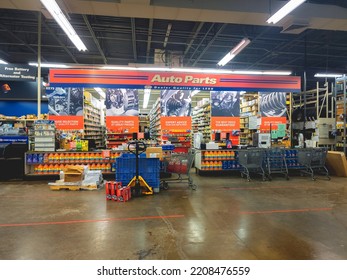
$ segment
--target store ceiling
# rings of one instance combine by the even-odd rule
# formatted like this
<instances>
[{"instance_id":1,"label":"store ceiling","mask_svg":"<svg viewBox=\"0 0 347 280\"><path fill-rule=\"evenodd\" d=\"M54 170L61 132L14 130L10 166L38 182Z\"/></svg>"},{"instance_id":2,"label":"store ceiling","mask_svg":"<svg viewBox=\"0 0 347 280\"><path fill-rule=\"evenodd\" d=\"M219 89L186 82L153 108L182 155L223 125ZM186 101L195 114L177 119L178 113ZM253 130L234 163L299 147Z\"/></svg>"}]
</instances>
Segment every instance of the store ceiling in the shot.
<instances>
[{"instance_id":1,"label":"store ceiling","mask_svg":"<svg viewBox=\"0 0 347 280\"><path fill-rule=\"evenodd\" d=\"M87 52L78 52L57 24L42 8L39 0L1 0L0 5L0 58L12 63L26 63L37 60L38 11L42 11L42 60L46 62L73 63L94 65L105 64L114 65L155 64L173 66L180 64L185 67L201 67L216 68L216 63L245 36L252 40L250 45L231 62L223 68L227 69L248 70L291 70L296 75L302 76L306 70L309 87L315 87L314 72L330 72L347 73L347 0L312 0L305 3L275 26L267 26L266 21L272 11L276 10L286 1L276 0L139 0L71 0L57 1L69 16L72 24L88 48ZM162 50L164 54L155 56L155 50ZM168 26L172 29L167 36ZM47 76L47 71L42 72Z\"/></svg>"}]
</instances>

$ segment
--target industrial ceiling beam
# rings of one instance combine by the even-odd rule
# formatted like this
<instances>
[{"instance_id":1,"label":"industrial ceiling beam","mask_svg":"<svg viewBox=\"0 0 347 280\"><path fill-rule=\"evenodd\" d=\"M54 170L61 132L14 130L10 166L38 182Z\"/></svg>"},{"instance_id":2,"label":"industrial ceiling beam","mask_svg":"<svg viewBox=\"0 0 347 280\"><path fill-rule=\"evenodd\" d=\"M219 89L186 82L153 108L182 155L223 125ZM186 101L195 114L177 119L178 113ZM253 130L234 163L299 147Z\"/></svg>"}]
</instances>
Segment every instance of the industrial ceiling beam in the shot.
<instances>
[{"instance_id":1,"label":"industrial ceiling beam","mask_svg":"<svg viewBox=\"0 0 347 280\"><path fill-rule=\"evenodd\" d=\"M71 58L75 63L78 63L77 59L75 57L61 41L56 35L53 31L44 20L42 22L47 31L51 34L51 35L58 43L66 52Z\"/></svg>"},{"instance_id":2,"label":"industrial ceiling beam","mask_svg":"<svg viewBox=\"0 0 347 280\"><path fill-rule=\"evenodd\" d=\"M214 42L218 37L223 30L227 25L228 24L223 24L215 34L209 41L208 43L199 55L195 60L192 66L195 66L202 57L206 52L212 45Z\"/></svg>"},{"instance_id":3,"label":"industrial ceiling beam","mask_svg":"<svg viewBox=\"0 0 347 280\"><path fill-rule=\"evenodd\" d=\"M137 62L137 55L136 38L136 32L135 19L133 18L131 18L131 23L132 37L132 41L133 51L134 61Z\"/></svg>"},{"instance_id":4,"label":"industrial ceiling beam","mask_svg":"<svg viewBox=\"0 0 347 280\"><path fill-rule=\"evenodd\" d=\"M168 23L168 24L165 37L163 45L164 50L166 48L167 44L170 34L172 26L172 23Z\"/></svg>"},{"instance_id":5,"label":"industrial ceiling beam","mask_svg":"<svg viewBox=\"0 0 347 280\"><path fill-rule=\"evenodd\" d=\"M195 29L195 31L186 48L184 52L184 56L183 57L188 53L191 47L194 42L194 41L199 33L204 24L204 22L199 22L201 23L197 23L194 29Z\"/></svg>"},{"instance_id":6,"label":"industrial ceiling beam","mask_svg":"<svg viewBox=\"0 0 347 280\"><path fill-rule=\"evenodd\" d=\"M148 36L147 41L146 58L146 64L148 64L149 57L150 53L150 49L152 38L153 23L153 19L151 18L149 21Z\"/></svg>"},{"instance_id":7,"label":"industrial ceiling beam","mask_svg":"<svg viewBox=\"0 0 347 280\"><path fill-rule=\"evenodd\" d=\"M85 23L90 33L97 48L99 52L103 59L105 65L106 63L107 65L107 60L104 53L96 36L94 32L86 15L82 15Z\"/></svg>"}]
</instances>

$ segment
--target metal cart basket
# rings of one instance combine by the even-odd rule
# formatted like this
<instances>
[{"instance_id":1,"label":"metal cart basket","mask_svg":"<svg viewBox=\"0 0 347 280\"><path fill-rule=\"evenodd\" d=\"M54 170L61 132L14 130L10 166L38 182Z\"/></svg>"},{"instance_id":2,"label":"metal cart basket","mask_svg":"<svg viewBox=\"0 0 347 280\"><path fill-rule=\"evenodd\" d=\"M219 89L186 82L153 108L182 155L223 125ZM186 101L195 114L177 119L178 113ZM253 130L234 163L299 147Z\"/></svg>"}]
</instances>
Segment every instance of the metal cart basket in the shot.
<instances>
[{"instance_id":1,"label":"metal cart basket","mask_svg":"<svg viewBox=\"0 0 347 280\"><path fill-rule=\"evenodd\" d=\"M170 156L163 159L162 168L162 172L177 175L177 178L173 177L161 179L160 186L164 189L168 189L170 183L176 182L181 183L186 182L188 183L188 187L192 189L192 190L196 190L197 186L193 181L190 171L194 163L195 151L194 149L190 149L188 153L171 154Z\"/></svg>"},{"instance_id":2,"label":"metal cart basket","mask_svg":"<svg viewBox=\"0 0 347 280\"><path fill-rule=\"evenodd\" d=\"M266 150L266 166L267 176L269 180L272 180L272 174L279 173L279 174L283 174L288 181L289 179L288 170L287 165L285 151L284 149L276 148L271 148Z\"/></svg>"},{"instance_id":3,"label":"metal cart basket","mask_svg":"<svg viewBox=\"0 0 347 280\"><path fill-rule=\"evenodd\" d=\"M327 149L325 148L305 148L303 149L298 149L298 161L300 165L304 168L301 172L304 174L308 174L311 176L312 180L316 180L315 174L321 174L326 176L329 181L330 179L329 173L325 165L327 154Z\"/></svg>"},{"instance_id":4,"label":"metal cart basket","mask_svg":"<svg viewBox=\"0 0 347 280\"><path fill-rule=\"evenodd\" d=\"M266 174L264 169L265 153L264 149L241 149L239 150L238 151L238 159L239 163L241 166L241 175L242 179L245 175L248 181L250 181L251 180L250 175L251 171L253 173L259 174L262 176L262 180L265 181L266 179Z\"/></svg>"}]
</instances>

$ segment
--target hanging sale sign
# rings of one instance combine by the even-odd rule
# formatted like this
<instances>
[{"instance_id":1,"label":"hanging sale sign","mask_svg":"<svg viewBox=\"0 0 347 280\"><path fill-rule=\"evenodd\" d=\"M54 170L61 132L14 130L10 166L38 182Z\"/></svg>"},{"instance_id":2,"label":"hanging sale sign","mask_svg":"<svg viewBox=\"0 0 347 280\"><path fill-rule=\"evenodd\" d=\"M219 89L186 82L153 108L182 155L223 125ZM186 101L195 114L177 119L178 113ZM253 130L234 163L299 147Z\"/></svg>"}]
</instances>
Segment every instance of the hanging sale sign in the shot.
<instances>
[{"instance_id":1,"label":"hanging sale sign","mask_svg":"<svg viewBox=\"0 0 347 280\"><path fill-rule=\"evenodd\" d=\"M240 116L240 92L236 91L211 91L210 93L211 107L211 116L230 116L235 117Z\"/></svg>"},{"instance_id":2,"label":"hanging sale sign","mask_svg":"<svg viewBox=\"0 0 347 280\"><path fill-rule=\"evenodd\" d=\"M191 129L191 117L167 117L163 116L160 118L161 126L161 130L174 131L190 131Z\"/></svg>"},{"instance_id":3,"label":"hanging sale sign","mask_svg":"<svg viewBox=\"0 0 347 280\"><path fill-rule=\"evenodd\" d=\"M84 129L84 120L83 116L62 116L50 115L48 116L49 120L53 120L55 121L56 129L59 130L80 130Z\"/></svg>"},{"instance_id":4,"label":"hanging sale sign","mask_svg":"<svg viewBox=\"0 0 347 280\"><path fill-rule=\"evenodd\" d=\"M137 133L139 129L139 118L136 116L106 116L106 128L110 131L111 131L119 133Z\"/></svg>"},{"instance_id":5,"label":"hanging sale sign","mask_svg":"<svg viewBox=\"0 0 347 280\"><path fill-rule=\"evenodd\" d=\"M279 124L286 124L287 122L287 118L285 117L262 117L261 119L260 130L265 130L269 131L270 129L273 130L277 130Z\"/></svg>"},{"instance_id":6,"label":"hanging sale sign","mask_svg":"<svg viewBox=\"0 0 347 280\"><path fill-rule=\"evenodd\" d=\"M238 117L211 117L211 129L215 131L224 132L232 132L237 133L237 130L239 133L240 127L240 118Z\"/></svg>"}]
</instances>

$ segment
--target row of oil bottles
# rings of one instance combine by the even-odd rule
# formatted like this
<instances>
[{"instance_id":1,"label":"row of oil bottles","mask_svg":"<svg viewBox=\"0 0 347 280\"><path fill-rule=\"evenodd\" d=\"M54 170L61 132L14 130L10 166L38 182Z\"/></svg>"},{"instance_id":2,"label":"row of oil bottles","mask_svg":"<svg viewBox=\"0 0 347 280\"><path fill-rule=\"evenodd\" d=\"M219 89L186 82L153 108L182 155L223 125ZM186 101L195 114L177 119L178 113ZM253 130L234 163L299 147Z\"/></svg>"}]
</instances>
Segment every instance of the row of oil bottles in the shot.
<instances>
[{"instance_id":1,"label":"row of oil bottles","mask_svg":"<svg viewBox=\"0 0 347 280\"><path fill-rule=\"evenodd\" d=\"M49 174L58 174L69 164L39 164L34 166L34 173L38 175ZM103 172L114 172L115 170L115 164L107 163L95 163L91 164L87 164L89 168L89 170L99 170Z\"/></svg>"},{"instance_id":2,"label":"row of oil bottles","mask_svg":"<svg viewBox=\"0 0 347 280\"><path fill-rule=\"evenodd\" d=\"M201 162L201 169L202 171L209 170L230 170L235 169L237 170L241 168L240 164L235 160L231 160L215 161L206 161L206 160Z\"/></svg>"},{"instance_id":3,"label":"row of oil bottles","mask_svg":"<svg viewBox=\"0 0 347 280\"><path fill-rule=\"evenodd\" d=\"M235 151L230 150L212 151L205 150L203 154L203 160L231 160L235 159Z\"/></svg>"},{"instance_id":4,"label":"row of oil bottles","mask_svg":"<svg viewBox=\"0 0 347 280\"><path fill-rule=\"evenodd\" d=\"M43 163L78 163L101 162L107 162L111 161L112 162L116 160L122 154L120 153L111 152L109 158L104 158L101 152L89 153L36 153L30 154L32 153L26 155L26 163L30 164Z\"/></svg>"}]
</instances>

